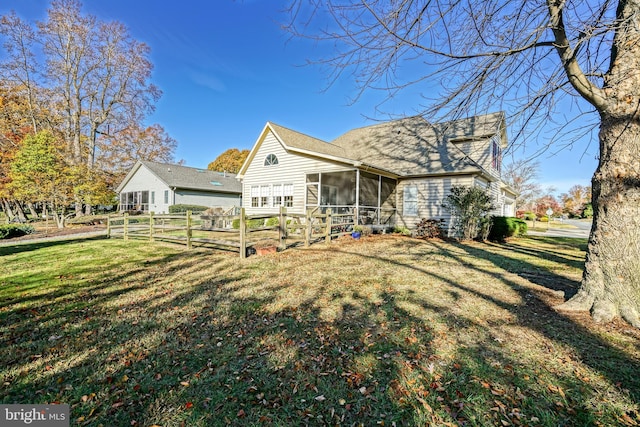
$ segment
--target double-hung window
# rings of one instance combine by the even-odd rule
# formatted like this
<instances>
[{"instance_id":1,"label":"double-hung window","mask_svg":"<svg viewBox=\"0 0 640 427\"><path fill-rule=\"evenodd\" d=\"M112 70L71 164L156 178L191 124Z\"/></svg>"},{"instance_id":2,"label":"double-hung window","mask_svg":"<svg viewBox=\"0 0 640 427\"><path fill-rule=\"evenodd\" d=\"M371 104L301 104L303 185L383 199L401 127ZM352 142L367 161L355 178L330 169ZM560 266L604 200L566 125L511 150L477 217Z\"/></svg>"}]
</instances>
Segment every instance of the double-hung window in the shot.
<instances>
[{"instance_id":1,"label":"double-hung window","mask_svg":"<svg viewBox=\"0 0 640 427\"><path fill-rule=\"evenodd\" d=\"M271 189L269 185L264 185L260 187L260 207L269 207L270 205L269 201L271 194Z\"/></svg>"},{"instance_id":2,"label":"double-hung window","mask_svg":"<svg viewBox=\"0 0 640 427\"><path fill-rule=\"evenodd\" d=\"M273 185L273 206L276 207L282 206L282 195L283 197L282 189L282 185L280 184L277 184Z\"/></svg>"},{"instance_id":3,"label":"double-hung window","mask_svg":"<svg viewBox=\"0 0 640 427\"><path fill-rule=\"evenodd\" d=\"M500 141L498 137L492 137L492 168L499 172L501 169L502 155L501 150Z\"/></svg>"},{"instance_id":4,"label":"double-hung window","mask_svg":"<svg viewBox=\"0 0 640 427\"><path fill-rule=\"evenodd\" d=\"M260 187L258 186L252 186L251 189L251 206L254 207L260 207Z\"/></svg>"},{"instance_id":5,"label":"double-hung window","mask_svg":"<svg viewBox=\"0 0 640 427\"><path fill-rule=\"evenodd\" d=\"M403 196L403 215L410 216L418 216L418 190L416 185L409 185L404 188Z\"/></svg>"},{"instance_id":6,"label":"double-hung window","mask_svg":"<svg viewBox=\"0 0 640 427\"><path fill-rule=\"evenodd\" d=\"M293 207L293 184L284 184L283 187L283 206L288 207Z\"/></svg>"}]
</instances>

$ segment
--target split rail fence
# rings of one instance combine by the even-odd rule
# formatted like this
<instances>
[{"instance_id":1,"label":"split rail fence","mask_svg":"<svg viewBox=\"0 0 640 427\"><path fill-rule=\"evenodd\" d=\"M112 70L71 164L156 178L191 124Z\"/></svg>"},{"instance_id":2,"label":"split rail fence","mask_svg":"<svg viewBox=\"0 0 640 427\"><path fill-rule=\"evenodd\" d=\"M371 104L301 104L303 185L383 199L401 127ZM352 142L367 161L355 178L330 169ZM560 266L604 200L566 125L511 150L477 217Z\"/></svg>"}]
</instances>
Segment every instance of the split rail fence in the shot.
<instances>
[{"instance_id":1,"label":"split rail fence","mask_svg":"<svg viewBox=\"0 0 640 427\"><path fill-rule=\"evenodd\" d=\"M354 217L353 213L335 214L329 208L323 213L317 210L310 210L303 214L288 213L283 206L278 214L246 215L243 207L238 215L195 215L188 211L185 215L158 215L151 213L144 215L135 215L109 216L107 224L107 236L111 238L159 240L183 244L189 249L195 246L208 247L238 252L242 259L263 247L274 246L281 251L293 246L309 246L314 243L321 242L329 243L332 239L351 233L354 225Z\"/></svg>"}]
</instances>

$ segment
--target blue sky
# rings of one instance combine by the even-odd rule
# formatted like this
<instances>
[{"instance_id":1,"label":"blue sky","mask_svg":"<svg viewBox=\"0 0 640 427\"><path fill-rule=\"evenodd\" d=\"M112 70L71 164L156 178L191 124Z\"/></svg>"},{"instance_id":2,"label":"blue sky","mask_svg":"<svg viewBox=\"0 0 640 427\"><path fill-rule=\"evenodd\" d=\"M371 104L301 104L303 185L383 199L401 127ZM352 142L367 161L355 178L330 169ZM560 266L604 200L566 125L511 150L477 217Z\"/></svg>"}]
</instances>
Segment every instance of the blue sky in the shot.
<instances>
[{"instance_id":1,"label":"blue sky","mask_svg":"<svg viewBox=\"0 0 640 427\"><path fill-rule=\"evenodd\" d=\"M153 81L164 93L148 123L160 123L170 135L178 141L177 160L183 159L188 166L203 167L228 148L251 148L266 122L271 121L328 141L353 128L363 126L388 117L375 111L382 98L380 93L367 92L353 104L357 90L348 76L328 87L327 75L317 66L304 65L307 59L328 56L330 46L318 45L308 40L292 39L279 26L286 18L281 12L287 2L279 0L185 0L181 1L139 0L84 0L83 10L105 20L117 20L125 24L136 39L143 41L151 47L151 59L154 64ZM541 164L539 180L543 186L555 186L559 194L575 184L588 185L596 165L597 141L583 141L554 155L547 153L537 157ZM44 19L49 0L10 0L0 3L0 15L13 9L23 18L30 21ZM382 107L387 114L414 114L420 100L417 94L410 93ZM528 146L532 152L539 148L529 141ZM528 155L518 151L516 158ZM507 155L506 163L513 158Z\"/></svg>"}]
</instances>

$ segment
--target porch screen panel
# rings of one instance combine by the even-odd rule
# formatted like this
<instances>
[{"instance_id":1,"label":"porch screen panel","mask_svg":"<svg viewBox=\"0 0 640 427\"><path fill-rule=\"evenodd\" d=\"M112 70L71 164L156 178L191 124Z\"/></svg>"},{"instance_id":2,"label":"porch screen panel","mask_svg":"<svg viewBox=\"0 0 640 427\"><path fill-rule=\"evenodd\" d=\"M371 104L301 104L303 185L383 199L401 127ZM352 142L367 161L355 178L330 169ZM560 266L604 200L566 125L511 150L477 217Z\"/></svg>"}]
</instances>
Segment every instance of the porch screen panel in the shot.
<instances>
[{"instance_id":1,"label":"porch screen panel","mask_svg":"<svg viewBox=\"0 0 640 427\"><path fill-rule=\"evenodd\" d=\"M384 209L396 209L396 181L390 178L382 177L380 198L381 202L381 207Z\"/></svg>"},{"instance_id":2,"label":"porch screen panel","mask_svg":"<svg viewBox=\"0 0 640 427\"><path fill-rule=\"evenodd\" d=\"M379 176L371 174L365 172L361 172L360 177L360 181L359 202L360 206L378 207L378 194Z\"/></svg>"},{"instance_id":3,"label":"porch screen panel","mask_svg":"<svg viewBox=\"0 0 640 427\"><path fill-rule=\"evenodd\" d=\"M307 206L318 206L318 184L308 184L307 187L306 202Z\"/></svg>"}]
</instances>

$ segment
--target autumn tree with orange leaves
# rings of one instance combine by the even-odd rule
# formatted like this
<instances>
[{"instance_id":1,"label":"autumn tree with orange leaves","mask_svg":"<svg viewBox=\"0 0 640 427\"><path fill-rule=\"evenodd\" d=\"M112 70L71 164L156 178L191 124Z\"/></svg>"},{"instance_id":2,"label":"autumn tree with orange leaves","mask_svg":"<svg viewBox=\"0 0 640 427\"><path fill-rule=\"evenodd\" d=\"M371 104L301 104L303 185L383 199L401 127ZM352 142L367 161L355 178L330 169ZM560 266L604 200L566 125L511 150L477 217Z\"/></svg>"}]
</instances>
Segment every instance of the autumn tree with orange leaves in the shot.
<instances>
[{"instance_id":1,"label":"autumn tree with orange leaves","mask_svg":"<svg viewBox=\"0 0 640 427\"><path fill-rule=\"evenodd\" d=\"M58 139L62 139L65 159L76 171L83 170L84 184L74 192L77 215L81 213L83 203L88 213L98 199L86 182L99 179L113 188L117 185L116 178L121 175L123 165L131 164L141 155L146 160L168 161L173 159L176 143L159 125L143 126L145 118L152 112L161 92L150 80L153 66L149 58L150 50L147 45L134 39L122 23L115 21L102 21L94 16L82 13L80 1L75 0L54 0L48 9L46 19L36 23L25 22L13 12L0 18L0 33L4 46L0 53L0 82L3 90L20 94L21 109L12 109L11 120L0 123L0 135L34 134L42 130L48 130Z\"/></svg>"}]
</instances>

